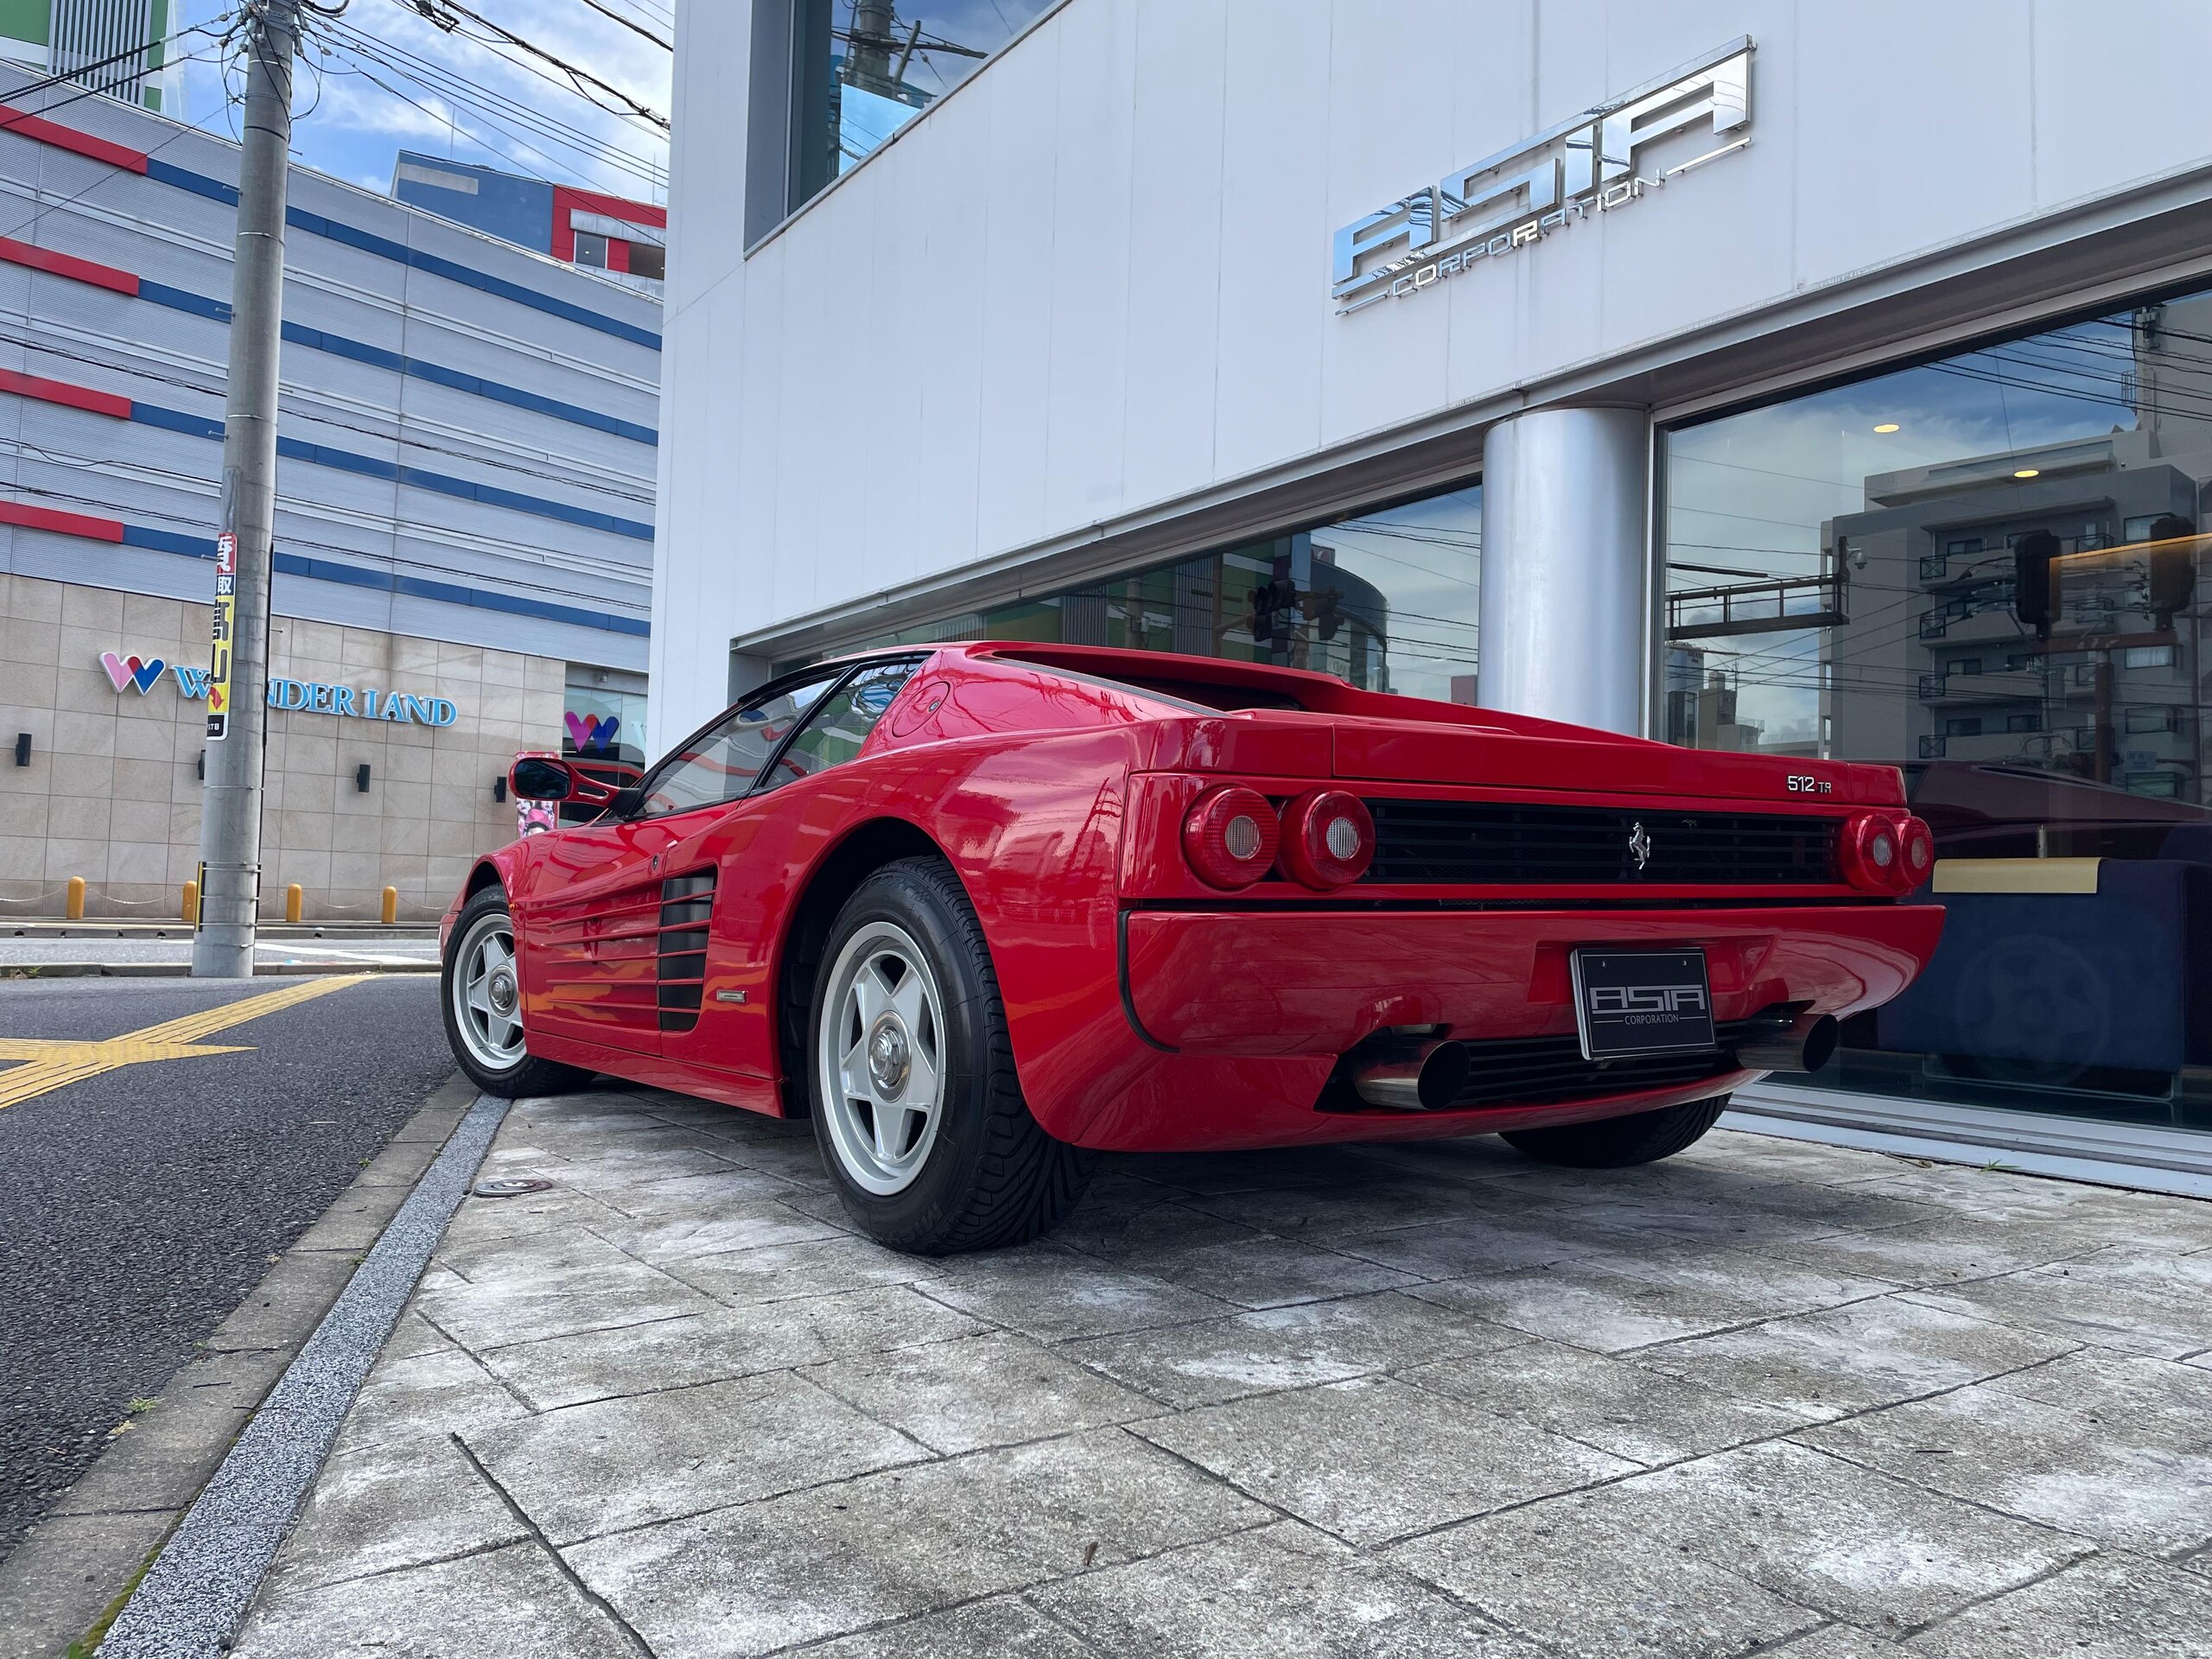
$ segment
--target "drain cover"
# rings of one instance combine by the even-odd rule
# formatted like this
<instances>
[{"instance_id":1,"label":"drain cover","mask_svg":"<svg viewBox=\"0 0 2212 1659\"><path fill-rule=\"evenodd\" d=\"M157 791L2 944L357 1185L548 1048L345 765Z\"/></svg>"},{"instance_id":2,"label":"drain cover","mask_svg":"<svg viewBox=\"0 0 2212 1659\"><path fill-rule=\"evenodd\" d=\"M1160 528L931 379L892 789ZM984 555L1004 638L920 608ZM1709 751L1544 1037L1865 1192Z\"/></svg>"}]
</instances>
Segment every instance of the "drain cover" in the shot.
<instances>
[{"instance_id":1,"label":"drain cover","mask_svg":"<svg viewBox=\"0 0 2212 1659\"><path fill-rule=\"evenodd\" d=\"M551 1190L553 1185L550 1181L538 1179L508 1179L486 1180L477 1183L471 1190L474 1196L486 1198L507 1198Z\"/></svg>"}]
</instances>

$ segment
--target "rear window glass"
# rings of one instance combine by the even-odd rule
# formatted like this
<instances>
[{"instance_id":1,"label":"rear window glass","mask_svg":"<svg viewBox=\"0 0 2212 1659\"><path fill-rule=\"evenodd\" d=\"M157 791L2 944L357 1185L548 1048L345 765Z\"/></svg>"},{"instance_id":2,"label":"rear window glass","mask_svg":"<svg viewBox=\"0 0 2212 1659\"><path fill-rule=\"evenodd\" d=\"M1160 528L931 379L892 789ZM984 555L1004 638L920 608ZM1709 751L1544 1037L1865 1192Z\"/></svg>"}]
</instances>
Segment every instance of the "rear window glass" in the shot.
<instances>
[{"instance_id":1,"label":"rear window glass","mask_svg":"<svg viewBox=\"0 0 2212 1659\"><path fill-rule=\"evenodd\" d=\"M1117 676L1119 682L1154 695L1166 696L1224 712L1244 709L1300 710L1306 707L1298 698L1277 689L1217 683L1185 679L1150 677Z\"/></svg>"}]
</instances>

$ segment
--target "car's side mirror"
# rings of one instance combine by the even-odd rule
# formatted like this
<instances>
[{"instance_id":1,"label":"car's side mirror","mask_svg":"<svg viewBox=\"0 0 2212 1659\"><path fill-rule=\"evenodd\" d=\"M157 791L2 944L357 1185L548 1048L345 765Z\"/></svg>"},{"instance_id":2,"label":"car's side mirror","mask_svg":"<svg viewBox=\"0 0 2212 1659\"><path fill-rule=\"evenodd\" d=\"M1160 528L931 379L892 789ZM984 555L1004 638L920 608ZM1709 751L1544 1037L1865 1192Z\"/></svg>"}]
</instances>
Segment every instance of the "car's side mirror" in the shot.
<instances>
[{"instance_id":1,"label":"car's side mirror","mask_svg":"<svg viewBox=\"0 0 2212 1659\"><path fill-rule=\"evenodd\" d=\"M622 791L581 772L563 758L549 755L518 756L510 772L511 791L521 799L569 803L604 807Z\"/></svg>"}]
</instances>

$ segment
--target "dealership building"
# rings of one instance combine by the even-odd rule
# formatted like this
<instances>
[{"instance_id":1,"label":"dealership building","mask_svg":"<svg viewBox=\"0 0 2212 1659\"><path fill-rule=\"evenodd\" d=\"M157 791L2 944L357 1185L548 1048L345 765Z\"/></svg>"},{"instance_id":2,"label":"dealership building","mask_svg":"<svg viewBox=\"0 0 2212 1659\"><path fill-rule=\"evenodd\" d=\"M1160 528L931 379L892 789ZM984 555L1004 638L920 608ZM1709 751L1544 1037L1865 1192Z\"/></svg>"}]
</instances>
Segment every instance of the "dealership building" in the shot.
<instances>
[{"instance_id":1,"label":"dealership building","mask_svg":"<svg viewBox=\"0 0 2212 1659\"><path fill-rule=\"evenodd\" d=\"M558 257L454 221L507 186L483 169L452 169L445 214L295 168L287 236L264 853L264 915L297 883L309 918L375 918L385 887L397 888L404 918L440 912L476 855L517 833L503 779L518 750L558 748L613 765L644 759L662 309L652 282L579 264L575 230ZM92 917L173 920L196 863L239 154L235 143L72 85L9 99L31 76L0 67L0 916L60 916L74 877ZM661 208L595 197L579 207L664 237Z\"/></svg>"},{"instance_id":2,"label":"dealership building","mask_svg":"<svg viewBox=\"0 0 2212 1659\"><path fill-rule=\"evenodd\" d=\"M2116 40L2109 11L1985 0L1935 8L1440 0L1354 8L1313 0L901 0L899 6L756 0L683 14L664 402L670 461L652 646L658 721L675 733L781 665L875 644L990 637L1142 646L1323 668L1364 685L1579 721L1684 745L1897 765L1938 836L1948 935L1930 973L1898 1003L1848 1021L1839 1059L1802 1086L1760 1085L1738 1106L1878 1145L1894 1134L1974 1145L2025 1167L2133 1165L2147 1179L2212 1192L2212 576L2202 535L2212 481L2212 149L2196 81L2212 51L2212 12L2175 3L2137 13L2156 49Z\"/></svg>"}]
</instances>

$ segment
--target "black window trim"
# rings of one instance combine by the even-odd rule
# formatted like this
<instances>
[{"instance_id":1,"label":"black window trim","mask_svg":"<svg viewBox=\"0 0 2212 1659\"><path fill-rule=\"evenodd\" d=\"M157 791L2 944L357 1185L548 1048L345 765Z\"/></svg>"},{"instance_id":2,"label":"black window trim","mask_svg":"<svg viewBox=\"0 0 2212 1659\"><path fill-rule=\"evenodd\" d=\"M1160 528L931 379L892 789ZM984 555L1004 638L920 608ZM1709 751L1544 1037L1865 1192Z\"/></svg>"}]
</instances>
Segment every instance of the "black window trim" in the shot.
<instances>
[{"instance_id":1,"label":"black window trim","mask_svg":"<svg viewBox=\"0 0 2212 1659\"><path fill-rule=\"evenodd\" d=\"M824 688L815 703L793 722L791 731L772 751L743 792L720 804L731 805L760 792L761 781L780 760L786 748L810 723L817 709L857 674L868 669L895 662L913 662L918 667L935 654L934 649L918 652L907 648L872 654L838 665L815 664L778 676L744 694L689 735L642 775L635 785L639 810L629 816L638 820L676 816L702 808L688 806L670 813L647 814L643 810L644 801L663 772L740 710L798 687L820 679Z\"/></svg>"},{"instance_id":2,"label":"black window trim","mask_svg":"<svg viewBox=\"0 0 2212 1659\"><path fill-rule=\"evenodd\" d=\"M826 689L813 706L794 723L791 730L766 759L743 799L762 791L763 783L798 738L810 727L822 709L855 677L869 670L902 662L913 663L917 671L935 654L934 651L915 652L910 649L887 652L851 662Z\"/></svg>"}]
</instances>

